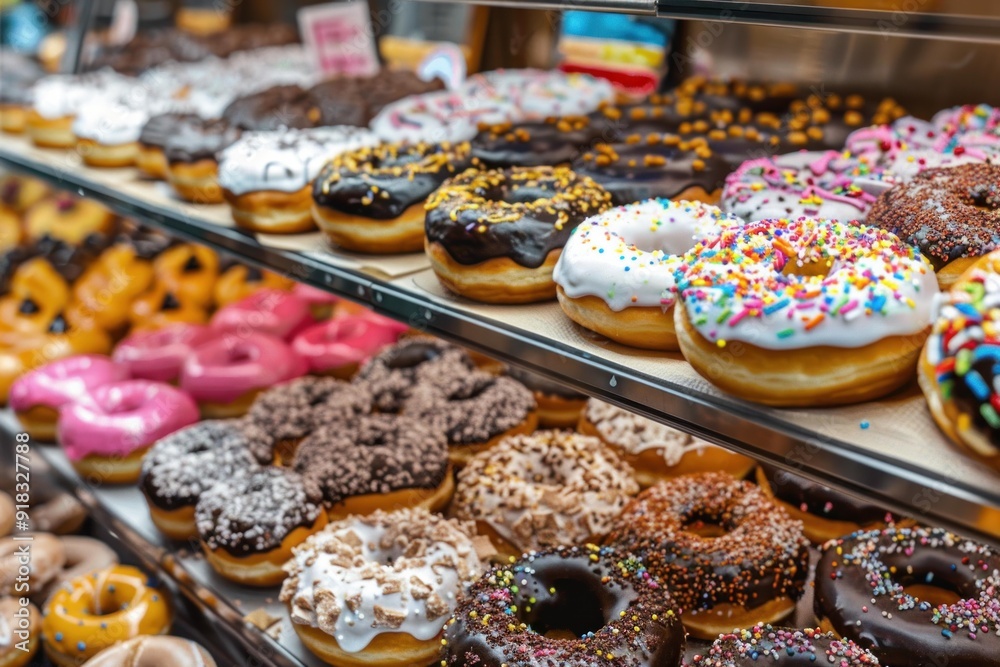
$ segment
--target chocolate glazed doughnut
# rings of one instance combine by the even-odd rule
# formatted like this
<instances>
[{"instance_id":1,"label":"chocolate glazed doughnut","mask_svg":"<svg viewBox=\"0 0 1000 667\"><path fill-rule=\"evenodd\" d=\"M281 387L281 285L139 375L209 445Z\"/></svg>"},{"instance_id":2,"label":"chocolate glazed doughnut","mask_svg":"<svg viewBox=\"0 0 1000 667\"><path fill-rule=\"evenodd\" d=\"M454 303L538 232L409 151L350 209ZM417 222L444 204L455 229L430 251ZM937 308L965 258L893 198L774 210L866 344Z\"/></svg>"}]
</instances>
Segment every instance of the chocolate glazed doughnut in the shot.
<instances>
[{"instance_id":1,"label":"chocolate glazed doughnut","mask_svg":"<svg viewBox=\"0 0 1000 667\"><path fill-rule=\"evenodd\" d=\"M890 528L880 531L859 532L827 544L815 571L815 612L823 627L850 639L873 653L882 663L896 667L994 667L1000 664L1000 555L988 547L936 528Z\"/></svg>"},{"instance_id":2,"label":"chocolate glazed doughnut","mask_svg":"<svg viewBox=\"0 0 1000 667\"><path fill-rule=\"evenodd\" d=\"M548 165L567 164L579 154L589 149L592 143L603 135L600 123L591 123L586 116L568 116L520 124L504 123L483 128L471 141L472 155L489 168L528 167Z\"/></svg>"},{"instance_id":3,"label":"chocolate glazed doughnut","mask_svg":"<svg viewBox=\"0 0 1000 667\"><path fill-rule=\"evenodd\" d=\"M520 561L493 569L474 584L460 602L445 632L446 657L442 664L454 667L549 667L593 667L596 663L627 667L675 667L681 664L685 643L683 628L666 590L650 577L641 560L612 548L589 545L585 548L571 547L526 555Z\"/></svg>"},{"instance_id":4,"label":"chocolate glazed doughnut","mask_svg":"<svg viewBox=\"0 0 1000 667\"><path fill-rule=\"evenodd\" d=\"M851 641L839 639L834 633L824 633L818 629L797 630L788 628L778 628L767 625L758 625L751 628L722 635L714 641L707 654L693 656L690 667L756 667L762 663L778 667L812 667L823 662L840 667L862 667L879 664L877 658Z\"/></svg>"},{"instance_id":5,"label":"chocolate glazed doughnut","mask_svg":"<svg viewBox=\"0 0 1000 667\"><path fill-rule=\"evenodd\" d=\"M221 203L223 199L222 190L218 183L218 165L215 155L238 139L242 131L222 119L179 122L163 150L167 166L167 179L181 198L194 203Z\"/></svg>"},{"instance_id":6,"label":"chocolate glazed doughnut","mask_svg":"<svg viewBox=\"0 0 1000 667\"><path fill-rule=\"evenodd\" d=\"M556 286L552 279L552 271L560 253L573 229L585 218L604 211L611 206L611 196L589 177L579 176L564 166L480 171L470 170L450 180L428 199L425 225L427 252L439 280L450 290L467 298L490 303L528 303L556 298Z\"/></svg>"},{"instance_id":7,"label":"chocolate glazed doughnut","mask_svg":"<svg viewBox=\"0 0 1000 667\"><path fill-rule=\"evenodd\" d=\"M198 124L201 120L196 114L184 113L166 113L150 117L142 129L138 140L139 149L136 161L136 165L145 175L162 180L166 180L168 175L168 165L165 154L165 147L181 126L187 124Z\"/></svg>"}]
</instances>

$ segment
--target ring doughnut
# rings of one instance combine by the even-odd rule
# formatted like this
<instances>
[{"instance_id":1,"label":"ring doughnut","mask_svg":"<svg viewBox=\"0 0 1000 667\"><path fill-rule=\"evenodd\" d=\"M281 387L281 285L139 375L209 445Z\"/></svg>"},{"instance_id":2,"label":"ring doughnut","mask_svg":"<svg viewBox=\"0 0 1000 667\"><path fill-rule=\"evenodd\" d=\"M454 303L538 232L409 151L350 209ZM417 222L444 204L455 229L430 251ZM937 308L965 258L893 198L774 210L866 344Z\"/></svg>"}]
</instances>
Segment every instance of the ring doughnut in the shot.
<instances>
[{"instance_id":1,"label":"ring doughnut","mask_svg":"<svg viewBox=\"0 0 1000 667\"><path fill-rule=\"evenodd\" d=\"M89 236L99 235L109 239L115 228L117 218L110 210L94 200L80 198L65 193L61 193L50 197L34 205L24 214L23 223L27 237L32 240L37 240L46 235L65 241L72 245L82 245Z\"/></svg>"},{"instance_id":2,"label":"ring doughnut","mask_svg":"<svg viewBox=\"0 0 1000 667\"><path fill-rule=\"evenodd\" d=\"M29 533L32 538L29 560L19 554L18 547L20 543L13 540L4 540L0 547L0 595L14 595L22 598L24 591L18 587L18 577L28 573L31 584L35 591L39 591L46 585L54 580L64 568L66 561L65 549L58 537L47 533Z\"/></svg>"},{"instance_id":3,"label":"ring doughnut","mask_svg":"<svg viewBox=\"0 0 1000 667\"><path fill-rule=\"evenodd\" d=\"M168 383L177 383L183 364L192 351L201 345L217 337L216 333L204 325L179 322L160 329L134 332L117 344L111 358L117 363L125 366L132 378Z\"/></svg>"},{"instance_id":4,"label":"ring doughnut","mask_svg":"<svg viewBox=\"0 0 1000 667\"><path fill-rule=\"evenodd\" d=\"M443 284L458 295L490 303L527 303L554 298L556 291L551 272L573 229L585 218L603 211L610 207L610 195L589 177L579 176L564 166L482 171L470 169L447 182L428 199L425 227L427 242L426 248L433 269Z\"/></svg>"},{"instance_id":5,"label":"ring doughnut","mask_svg":"<svg viewBox=\"0 0 1000 667\"><path fill-rule=\"evenodd\" d=\"M754 621L775 622L791 614L803 592L810 558L800 522L793 520L751 483L736 480L724 473L704 473L662 482L642 492L626 507L607 542L642 557L652 575L657 577L671 592L682 609L684 625L691 635L709 640L735 627L749 627Z\"/></svg>"},{"instance_id":6,"label":"ring doughnut","mask_svg":"<svg viewBox=\"0 0 1000 667\"><path fill-rule=\"evenodd\" d=\"M819 629L796 630L787 628L777 628L770 625L757 625L750 628L722 635L714 641L706 654L693 656L690 667L755 667L763 662L780 667L786 665L806 665L827 663L839 667L868 667L879 664L878 659L852 641L840 639L833 633L824 633Z\"/></svg>"},{"instance_id":7,"label":"ring doughnut","mask_svg":"<svg viewBox=\"0 0 1000 667\"><path fill-rule=\"evenodd\" d=\"M881 397L911 379L921 347L930 331L930 311L938 286L929 263L914 249L884 230L858 223L842 223L802 218L762 221L728 229L710 241L698 244L686 257L677 281L682 305L675 309L675 327L682 352L697 372L727 392L750 401L777 406L813 406L852 403Z\"/></svg>"},{"instance_id":8,"label":"ring doughnut","mask_svg":"<svg viewBox=\"0 0 1000 667\"><path fill-rule=\"evenodd\" d=\"M385 346L395 343L403 332L405 327L385 318L371 315L348 315L316 324L301 331L292 342L292 349L309 364L310 371L315 374L328 375L345 380L352 378L361 364Z\"/></svg>"},{"instance_id":9,"label":"ring doughnut","mask_svg":"<svg viewBox=\"0 0 1000 667\"><path fill-rule=\"evenodd\" d=\"M164 636L139 636L114 645L104 650L89 660L84 667L216 667L216 663L208 652L198 644L192 641L176 637Z\"/></svg>"},{"instance_id":10,"label":"ring doughnut","mask_svg":"<svg viewBox=\"0 0 1000 667\"><path fill-rule=\"evenodd\" d=\"M548 117L542 121L513 124L509 122L485 127L470 142L473 157L477 158L488 168L535 167L550 165L568 164L575 157L586 150L600 136L602 127L592 122L585 116Z\"/></svg>"},{"instance_id":11,"label":"ring doughnut","mask_svg":"<svg viewBox=\"0 0 1000 667\"><path fill-rule=\"evenodd\" d=\"M306 301L290 292L277 289L261 289L243 299L218 309L210 320L210 327L217 332L241 337L250 332L258 332L288 341L305 327L312 323L311 311Z\"/></svg>"},{"instance_id":12,"label":"ring doughnut","mask_svg":"<svg viewBox=\"0 0 1000 667\"><path fill-rule=\"evenodd\" d=\"M22 606L18 598L7 596L0 596L0 667L28 667L40 648L40 634L41 616L37 608L29 602L26 606ZM22 643L26 650L17 647Z\"/></svg>"},{"instance_id":13,"label":"ring doughnut","mask_svg":"<svg viewBox=\"0 0 1000 667\"><path fill-rule=\"evenodd\" d=\"M353 383L366 389L372 394L375 407L382 412L400 412L405 401L418 383L448 382L454 376L468 374L473 367L472 361L464 350L446 342L427 337L414 337L399 341L368 360L355 376Z\"/></svg>"},{"instance_id":14,"label":"ring doughnut","mask_svg":"<svg viewBox=\"0 0 1000 667\"><path fill-rule=\"evenodd\" d=\"M63 535L75 533L79 531L88 515L83 505L71 494L67 492L59 492L50 497L34 494L33 500L37 498L39 504L32 504L30 520L32 530Z\"/></svg>"}]
</instances>

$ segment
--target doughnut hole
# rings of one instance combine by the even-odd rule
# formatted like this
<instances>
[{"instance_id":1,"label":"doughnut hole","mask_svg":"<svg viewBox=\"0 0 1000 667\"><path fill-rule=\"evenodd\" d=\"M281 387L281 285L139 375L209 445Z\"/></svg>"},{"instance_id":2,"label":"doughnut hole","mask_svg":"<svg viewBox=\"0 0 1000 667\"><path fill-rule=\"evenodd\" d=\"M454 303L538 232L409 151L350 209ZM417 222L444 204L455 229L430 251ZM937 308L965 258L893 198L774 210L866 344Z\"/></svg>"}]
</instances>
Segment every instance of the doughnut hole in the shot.
<instances>
[{"instance_id":1,"label":"doughnut hole","mask_svg":"<svg viewBox=\"0 0 1000 667\"><path fill-rule=\"evenodd\" d=\"M893 580L903 587L905 593L923 602L927 602L934 606L954 604L963 599L974 598L978 595L974 578L966 571L960 568L953 571L949 568L934 567L934 564L921 557L907 558L890 555L882 559L893 574Z\"/></svg>"},{"instance_id":2,"label":"doughnut hole","mask_svg":"<svg viewBox=\"0 0 1000 667\"><path fill-rule=\"evenodd\" d=\"M827 277L832 269L832 260L827 259L811 260L801 262L794 258L789 258L785 263L780 273L785 276L796 276L805 278L810 277Z\"/></svg>"},{"instance_id":3,"label":"doughnut hole","mask_svg":"<svg viewBox=\"0 0 1000 667\"><path fill-rule=\"evenodd\" d=\"M728 519L723 517L710 515L702 513L698 513L685 517L682 530L699 536L699 537L711 539L727 536L734 527Z\"/></svg>"}]
</instances>

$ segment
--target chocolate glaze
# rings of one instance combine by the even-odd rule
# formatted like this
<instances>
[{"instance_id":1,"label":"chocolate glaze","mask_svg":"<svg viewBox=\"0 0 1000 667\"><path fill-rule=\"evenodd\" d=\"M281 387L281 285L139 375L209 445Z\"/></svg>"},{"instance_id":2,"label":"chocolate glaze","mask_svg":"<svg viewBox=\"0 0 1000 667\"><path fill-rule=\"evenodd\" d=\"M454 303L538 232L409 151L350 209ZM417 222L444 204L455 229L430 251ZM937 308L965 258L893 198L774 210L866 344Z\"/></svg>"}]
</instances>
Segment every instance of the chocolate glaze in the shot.
<instances>
[{"instance_id":1,"label":"chocolate glaze","mask_svg":"<svg viewBox=\"0 0 1000 667\"><path fill-rule=\"evenodd\" d=\"M469 266L494 258L507 257L522 267L536 268L542 265L551 251L563 247L575 227L585 218L610 208L610 196L590 178L580 176L566 168L547 168L543 167L475 172L470 170L452 179L428 200L425 230L428 243L440 243L455 261Z\"/></svg>"},{"instance_id":2,"label":"chocolate glaze","mask_svg":"<svg viewBox=\"0 0 1000 667\"><path fill-rule=\"evenodd\" d=\"M174 134L168 139L163 151L169 163L192 163L207 159L214 160L217 153L236 141L242 132L223 120L200 120L178 124Z\"/></svg>"},{"instance_id":3,"label":"chocolate glaze","mask_svg":"<svg viewBox=\"0 0 1000 667\"><path fill-rule=\"evenodd\" d=\"M988 548L938 529L891 529L858 533L827 543L816 569L815 606L817 617L828 619L837 632L872 652L883 664L910 667L987 667L1000 665L1000 605L997 598L997 573L1000 568L1000 556ZM918 600L906 593L905 586L926 583L950 590L963 599L954 605L935 606Z\"/></svg>"},{"instance_id":4,"label":"chocolate glaze","mask_svg":"<svg viewBox=\"0 0 1000 667\"><path fill-rule=\"evenodd\" d=\"M488 168L504 168L518 166L536 166L565 164L592 147L593 142L602 138L602 125L590 123L587 117L567 117L535 122L517 124L505 123L482 129L471 141L472 155L480 160Z\"/></svg>"},{"instance_id":5,"label":"chocolate glaze","mask_svg":"<svg viewBox=\"0 0 1000 667\"><path fill-rule=\"evenodd\" d=\"M784 667L815 667L824 663L841 667L863 667L877 664L877 659L870 653L848 640L839 639L834 633L824 633L817 629L800 630L763 625L723 635L714 641L707 654L693 656L690 667L758 667L762 664Z\"/></svg>"},{"instance_id":6,"label":"chocolate glaze","mask_svg":"<svg viewBox=\"0 0 1000 667\"><path fill-rule=\"evenodd\" d=\"M324 167L314 184L313 197L317 205L349 214L375 219L392 219L398 217L411 206L423 201L448 178L465 170L473 164L467 143L453 145L437 144L418 144L410 146L386 144L360 149L339 155Z\"/></svg>"},{"instance_id":7,"label":"chocolate glaze","mask_svg":"<svg viewBox=\"0 0 1000 667\"><path fill-rule=\"evenodd\" d=\"M332 79L314 85L308 92L318 103L325 118L332 124L336 124L366 126L385 106L405 97L443 89L442 81L435 79L429 82L423 81L410 71L383 70L373 77L356 78L352 77Z\"/></svg>"},{"instance_id":8,"label":"chocolate glaze","mask_svg":"<svg viewBox=\"0 0 1000 667\"><path fill-rule=\"evenodd\" d=\"M578 392L566 385L552 380L547 377L514 367L509 367L506 373L533 391L543 394L573 400L586 400L589 396Z\"/></svg>"},{"instance_id":9,"label":"chocolate glaze","mask_svg":"<svg viewBox=\"0 0 1000 667\"><path fill-rule=\"evenodd\" d=\"M177 113L166 113L150 117L144 126L140 134L139 143L146 147L164 149L171 138L175 136L183 125L198 125L202 123L201 118L195 114Z\"/></svg>"},{"instance_id":10,"label":"chocolate glaze","mask_svg":"<svg viewBox=\"0 0 1000 667\"><path fill-rule=\"evenodd\" d=\"M222 118L231 125L242 130L273 131L283 127L300 129L335 124L323 118L323 109L317 99L306 90L296 85L278 85L260 92L238 98L229 104L223 112Z\"/></svg>"},{"instance_id":11,"label":"chocolate glaze","mask_svg":"<svg viewBox=\"0 0 1000 667\"><path fill-rule=\"evenodd\" d=\"M887 514L886 510L819 484L814 483L799 475L764 464L760 464L775 497L796 508L822 518L837 521L850 521L860 525L883 521Z\"/></svg>"},{"instance_id":12,"label":"chocolate glaze","mask_svg":"<svg viewBox=\"0 0 1000 667\"><path fill-rule=\"evenodd\" d=\"M647 576L641 561L607 547L590 546L585 548L569 547L525 556L515 563L495 568L475 583L460 601L453 619L445 628L446 664L455 667L586 667L601 663L618 667L675 667L681 664L685 643L684 632L668 592ZM549 631L564 631L579 638L546 638Z\"/></svg>"},{"instance_id":13,"label":"chocolate glaze","mask_svg":"<svg viewBox=\"0 0 1000 667\"><path fill-rule=\"evenodd\" d=\"M108 237L102 234L94 234L87 237L81 245L75 246L46 234L31 245L14 248L0 256L0 295L5 294L9 289L10 282L19 267L29 260L38 257L47 259L56 272L71 284L79 278L87 267L108 245Z\"/></svg>"}]
</instances>

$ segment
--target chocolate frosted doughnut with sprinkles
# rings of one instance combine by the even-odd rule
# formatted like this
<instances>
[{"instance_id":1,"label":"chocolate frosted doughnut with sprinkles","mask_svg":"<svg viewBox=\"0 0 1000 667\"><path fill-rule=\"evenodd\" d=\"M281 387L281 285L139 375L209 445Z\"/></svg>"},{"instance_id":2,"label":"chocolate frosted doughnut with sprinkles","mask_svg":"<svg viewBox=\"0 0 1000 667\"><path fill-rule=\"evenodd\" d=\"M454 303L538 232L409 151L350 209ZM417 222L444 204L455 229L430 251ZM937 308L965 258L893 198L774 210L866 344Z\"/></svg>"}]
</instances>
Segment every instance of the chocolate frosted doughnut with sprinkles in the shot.
<instances>
[{"instance_id":1,"label":"chocolate frosted doughnut with sprinkles","mask_svg":"<svg viewBox=\"0 0 1000 667\"><path fill-rule=\"evenodd\" d=\"M946 664L950 667L996 667L1000 662L1000 556L991 548L936 528L890 528L880 531L858 532L826 544L816 570L815 611L823 627L858 643L888 666L927 667Z\"/></svg>"},{"instance_id":2,"label":"chocolate frosted doughnut with sprinkles","mask_svg":"<svg viewBox=\"0 0 1000 667\"><path fill-rule=\"evenodd\" d=\"M683 355L700 374L725 391L749 401L778 406L812 406L854 403L884 396L912 379L920 350L930 330L931 306L938 289L931 265L916 250L891 233L870 225L803 218L766 220L724 230L720 235L693 248L678 271L677 287L683 303L674 309L676 331Z\"/></svg>"},{"instance_id":3,"label":"chocolate frosted doughnut with sprinkles","mask_svg":"<svg viewBox=\"0 0 1000 667\"><path fill-rule=\"evenodd\" d=\"M706 654L694 656L690 663L691 667L755 667L763 663L784 667L811 667L815 665L829 664L838 667L863 667L880 665L879 660L872 654L851 641L838 638L836 634L810 628L801 630L763 625L757 625L751 628L721 635L712 645Z\"/></svg>"},{"instance_id":4,"label":"chocolate frosted doughnut with sprinkles","mask_svg":"<svg viewBox=\"0 0 1000 667\"><path fill-rule=\"evenodd\" d=\"M907 184L899 184L881 194L870 211L868 222L893 232L905 241L916 246L935 266L941 286L948 287L979 257L1000 246L1000 166L988 164L968 164L947 168L930 169L917 175Z\"/></svg>"},{"instance_id":5,"label":"chocolate frosted doughnut with sprinkles","mask_svg":"<svg viewBox=\"0 0 1000 667\"><path fill-rule=\"evenodd\" d=\"M334 520L351 515L367 515L379 509L386 510L399 507L424 507L430 510L440 510L451 498L454 486L449 464L447 443L442 432L426 422L402 415L379 414L358 417L348 425L337 424L320 428L300 443L291 466L306 478L316 483L322 491L329 519Z\"/></svg>"},{"instance_id":6,"label":"chocolate frosted doughnut with sprinkles","mask_svg":"<svg viewBox=\"0 0 1000 667\"><path fill-rule=\"evenodd\" d=\"M681 606L685 628L694 636L711 639L735 627L749 627L755 622L776 622L791 614L804 589L810 558L800 522L792 519L752 484L721 473L704 473L662 482L642 492L627 506L606 542L642 557L651 574L660 580Z\"/></svg>"},{"instance_id":7,"label":"chocolate frosted doughnut with sprinkles","mask_svg":"<svg viewBox=\"0 0 1000 667\"><path fill-rule=\"evenodd\" d=\"M655 581L641 559L612 547L589 545L529 553L513 563L496 567L477 581L460 601L444 632L446 656L441 665L445 667L593 667L598 664L619 667L680 667L685 647L684 631L668 590Z\"/></svg>"},{"instance_id":8,"label":"chocolate frosted doughnut with sprinkles","mask_svg":"<svg viewBox=\"0 0 1000 667\"><path fill-rule=\"evenodd\" d=\"M555 298L556 286L552 279L552 270L573 229L588 216L600 213L610 207L610 195L589 177L579 175L564 167L515 168L503 170L476 171L471 169L449 180L428 199L425 225L426 249L432 268L444 286L461 296L489 303L527 303Z\"/></svg>"},{"instance_id":9,"label":"chocolate frosted doughnut with sprinkles","mask_svg":"<svg viewBox=\"0 0 1000 667\"><path fill-rule=\"evenodd\" d=\"M477 163L471 156L468 143L418 144L383 143L343 153L333 158L321 171L313 187L313 215L323 231L332 242L346 249L366 253L398 253L420 251L424 245L424 203L427 197L447 179Z\"/></svg>"},{"instance_id":10,"label":"chocolate frosted doughnut with sprinkles","mask_svg":"<svg viewBox=\"0 0 1000 667\"><path fill-rule=\"evenodd\" d=\"M403 413L425 421L436 430L445 434L448 442L450 460L457 466L465 465L473 455L490 449L507 436L532 433L537 427L537 406L532 392L512 378L477 371L461 375L455 374L447 382L417 384L403 405Z\"/></svg>"},{"instance_id":11,"label":"chocolate frosted doughnut with sprinkles","mask_svg":"<svg viewBox=\"0 0 1000 667\"><path fill-rule=\"evenodd\" d=\"M282 566L292 556L292 548L328 523L322 502L322 493L314 481L288 469L266 467L238 471L226 479L220 481L200 496L196 507L195 518L203 550L209 563L220 575L237 583L255 586L271 586L280 583L285 576Z\"/></svg>"},{"instance_id":12,"label":"chocolate frosted doughnut with sprinkles","mask_svg":"<svg viewBox=\"0 0 1000 667\"><path fill-rule=\"evenodd\" d=\"M461 348L437 339L426 337L415 337L406 339L386 348L363 365L353 380L352 384L362 387L372 395L375 407L382 412L398 412L406 399L418 383L446 383L454 376L467 374L475 367L469 355Z\"/></svg>"}]
</instances>

